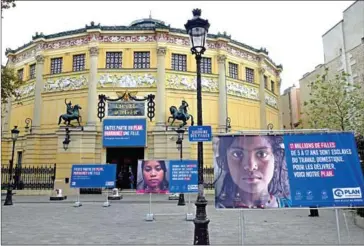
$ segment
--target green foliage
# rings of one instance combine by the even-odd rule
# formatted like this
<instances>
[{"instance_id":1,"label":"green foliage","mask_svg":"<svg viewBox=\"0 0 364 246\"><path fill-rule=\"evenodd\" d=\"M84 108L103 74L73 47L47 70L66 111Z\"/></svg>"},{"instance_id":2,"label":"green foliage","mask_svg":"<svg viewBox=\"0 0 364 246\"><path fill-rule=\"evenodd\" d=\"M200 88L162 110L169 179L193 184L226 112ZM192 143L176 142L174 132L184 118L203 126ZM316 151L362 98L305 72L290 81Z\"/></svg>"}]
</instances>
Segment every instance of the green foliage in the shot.
<instances>
[{"instance_id":1,"label":"green foliage","mask_svg":"<svg viewBox=\"0 0 364 246\"><path fill-rule=\"evenodd\" d=\"M12 7L15 7L16 6L15 1L16 0L1 0L1 16L4 9L8 9ZM3 16L2 17L3 19Z\"/></svg>"},{"instance_id":2,"label":"green foliage","mask_svg":"<svg viewBox=\"0 0 364 246\"><path fill-rule=\"evenodd\" d=\"M22 81L19 81L16 76L14 70L2 65L1 68L1 99L2 103L6 103L9 97L10 99L13 94L15 97L15 89L17 89L22 83Z\"/></svg>"},{"instance_id":3,"label":"green foliage","mask_svg":"<svg viewBox=\"0 0 364 246\"><path fill-rule=\"evenodd\" d=\"M364 94L358 84L353 84L349 82L349 74L344 72L340 74L335 75L333 79L328 79L328 68L322 76L317 77L316 81L310 83L308 86L311 90L311 99L304 102L303 110L309 123L310 127L318 129L327 128L335 130L350 131L354 131L358 133L364 134Z\"/></svg>"}]
</instances>

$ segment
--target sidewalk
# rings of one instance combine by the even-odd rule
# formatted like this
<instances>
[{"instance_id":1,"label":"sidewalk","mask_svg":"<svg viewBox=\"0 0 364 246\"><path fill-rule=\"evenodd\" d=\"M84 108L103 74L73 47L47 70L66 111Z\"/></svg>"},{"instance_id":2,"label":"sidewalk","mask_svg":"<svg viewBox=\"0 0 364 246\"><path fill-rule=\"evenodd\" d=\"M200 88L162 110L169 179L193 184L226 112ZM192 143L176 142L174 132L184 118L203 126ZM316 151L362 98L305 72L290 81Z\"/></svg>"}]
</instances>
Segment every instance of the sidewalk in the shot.
<instances>
[{"instance_id":1,"label":"sidewalk","mask_svg":"<svg viewBox=\"0 0 364 246\"><path fill-rule=\"evenodd\" d=\"M168 201L164 196L155 198L165 202L152 204L152 211L155 215L155 221L151 222L144 221L149 209L147 202L124 202L130 199L135 198L147 201L149 196L139 196L131 195L120 201L111 201L111 207L102 207L102 202L84 202L82 207L76 208L70 203L22 203L15 197L13 206L2 206L2 244L52 245L56 244L69 245L142 245L193 245L194 226L193 222L184 220L187 206L177 206L177 201ZM337 245L336 219L334 210L320 210L320 217L308 218L309 210L300 210L296 209L286 210L266 210L244 211L245 223L245 245ZM213 200L208 198L207 216L210 220L209 231L211 245L241 245L240 211L226 211L216 210L213 206ZM340 210L341 245L354 244L364 244L364 230L354 225L352 215L344 210ZM343 212L346 213L350 236L347 232ZM195 206L192 204L192 211L195 212Z\"/></svg>"}]
</instances>

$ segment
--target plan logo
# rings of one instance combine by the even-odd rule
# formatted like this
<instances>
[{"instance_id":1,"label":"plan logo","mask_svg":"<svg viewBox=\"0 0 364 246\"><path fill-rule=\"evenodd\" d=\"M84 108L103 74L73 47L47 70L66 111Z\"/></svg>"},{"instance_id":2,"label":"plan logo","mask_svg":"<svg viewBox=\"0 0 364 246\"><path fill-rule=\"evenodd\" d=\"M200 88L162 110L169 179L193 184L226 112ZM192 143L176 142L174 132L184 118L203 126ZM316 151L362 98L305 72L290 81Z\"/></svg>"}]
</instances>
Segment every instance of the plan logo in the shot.
<instances>
[{"instance_id":1,"label":"plan logo","mask_svg":"<svg viewBox=\"0 0 364 246\"><path fill-rule=\"evenodd\" d=\"M188 185L187 189L189 190L187 191L194 191L198 190L198 186L196 185Z\"/></svg>"},{"instance_id":2,"label":"plan logo","mask_svg":"<svg viewBox=\"0 0 364 246\"><path fill-rule=\"evenodd\" d=\"M334 188L333 191L333 195L334 199L347 199L358 198L362 198L361 189L360 187L357 187L353 188Z\"/></svg>"}]
</instances>

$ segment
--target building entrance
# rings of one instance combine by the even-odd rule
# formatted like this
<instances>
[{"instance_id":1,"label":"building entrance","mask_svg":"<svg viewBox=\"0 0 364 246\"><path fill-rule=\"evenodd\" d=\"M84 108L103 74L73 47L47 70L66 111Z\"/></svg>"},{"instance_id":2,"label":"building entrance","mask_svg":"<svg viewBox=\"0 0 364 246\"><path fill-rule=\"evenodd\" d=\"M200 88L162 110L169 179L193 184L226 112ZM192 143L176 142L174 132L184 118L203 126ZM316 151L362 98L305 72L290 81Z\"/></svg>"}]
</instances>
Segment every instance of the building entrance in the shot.
<instances>
[{"instance_id":1,"label":"building entrance","mask_svg":"<svg viewBox=\"0 0 364 246\"><path fill-rule=\"evenodd\" d=\"M144 148L107 148L107 155L106 162L112 164L117 164L116 181L117 179L116 186L117 188L126 189L136 189L137 175L137 167L139 159L144 159ZM130 178L132 173L134 177L133 181Z\"/></svg>"}]
</instances>

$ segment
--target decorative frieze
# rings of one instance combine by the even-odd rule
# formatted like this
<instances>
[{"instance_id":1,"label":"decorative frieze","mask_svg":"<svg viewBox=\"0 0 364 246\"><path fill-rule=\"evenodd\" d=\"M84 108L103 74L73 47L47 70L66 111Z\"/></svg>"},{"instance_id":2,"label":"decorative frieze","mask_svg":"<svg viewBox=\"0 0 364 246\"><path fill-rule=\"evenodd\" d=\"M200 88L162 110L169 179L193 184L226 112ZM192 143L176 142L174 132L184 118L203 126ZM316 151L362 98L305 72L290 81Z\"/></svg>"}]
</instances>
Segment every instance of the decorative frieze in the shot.
<instances>
[{"instance_id":1,"label":"decorative frieze","mask_svg":"<svg viewBox=\"0 0 364 246\"><path fill-rule=\"evenodd\" d=\"M262 64L262 68L263 68L267 71L273 75L276 75L276 73L274 69L270 66L268 65L264 62Z\"/></svg>"},{"instance_id":2,"label":"decorative frieze","mask_svg":"<svg viewBox=\"0 0 364 246\"><path fill-rule=\"evenodd\" d=\"M227 81L227 93L231 95L241 97L255 100L259 100L259 92L258 88L247 86L243 84L238 83L229 81Z\"/></svg>"},{"instance_id":3,"label":"decorative frieze","mask_svg":"<svg viewBox=\"0 0 364 246\"><path fill-rule=\"evenodd\" d=\"M21 86L14 91L15 93L15 99L16 101L19 100L34 96L35 90L35 83L33 82L25 85Z\"/></svg>"},{"instance_id":4,"label":"decorative frieze","mask_svg":"<svg viewBox=\"0 0 364 246\"><path fill-rule=\"evenodd\" d=\"M155 77L151 74L128 74L120 75L112 74L106 73L108 74L101 74L98 81L98 85L101 87L127 87L125 88L144 87L156 87L156 81Z\"/></svg>"},{"instance_id":5,"label":"decorative frieze","mask_svg":"<svg viewBox=\"0 0 364 246\"><path fill-rule=\"evenodd\" d=\"M274 97L268 94L265 94L265 102L266 104L275 108L278 108L277 99Z\"/></svg>"},{"instance_id":6,"label":"decorative frieze","mask_svg":"<svg viewBox=\"0 0 364 246\"><path fill-rule=\"evenodd\" d=\"M98 41L100 42L107 43L130 43L149 42L156 42L155 35L137 35L133 36L119 35L101 35L98 37Z\"/></svg>"},{"instance_id":7,"label":"decorative frieze","mask_svg":"<svg viewBox=\"0 0 364 246\"><path fill-rule=\"evenodd\" d=\"M90 36L85 36L81 37L72 39L68 39L56 41L51 42L43 44L43 50L52 50L56 49L67 48L77 46L87 45L89 42L91 38Z\"/></svg>"},{"instance_id":8,"label":"decorative frieze","mask_svg":"<svg viewBox=\"0 0 364 246\"><path fill-rule=\"evenodd\" d=\"M44 88L44 92L66 91L70 90L74 90L81 89L87 86L88 82L87 78L83 75L79 76L69 77L55 78L57 79L49 79L45 81Z\"/></svg>"},{"instance_id":9,"label":"decorative frieze","mask_svg":"<svg viewBox=\"0 0 364 246\"><path fill-rule=\"evenodd\" d=\"M173 74L168 74L167 77L167 83L166 87L168 88L184 90L196 90L197 88L197 77L179 75ZM218 90L218 83L216 79L202 77L201 79L201 83L202 91L215 92L219 91Z\"/></svg>"}]
</instances>

